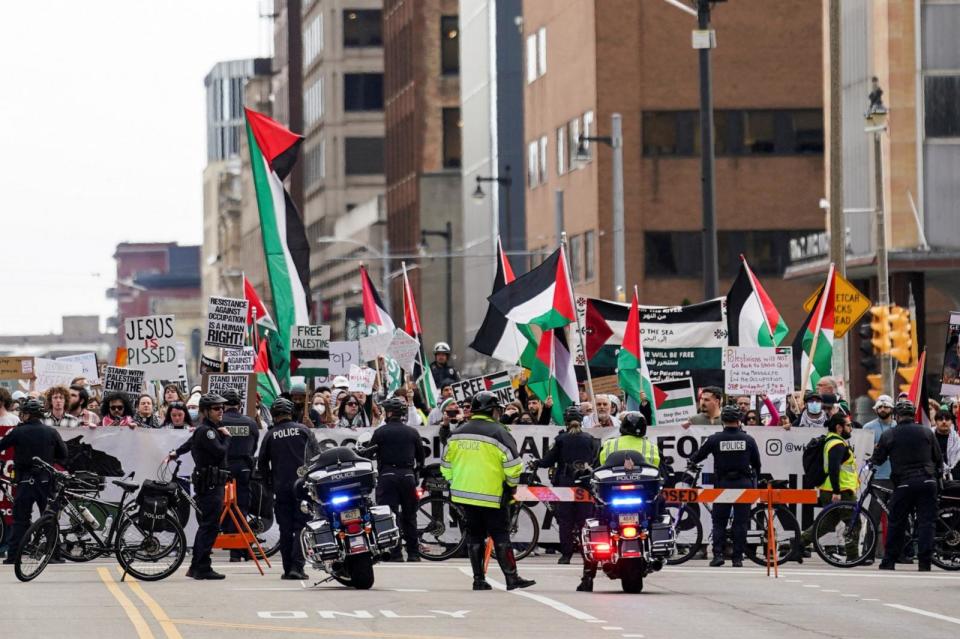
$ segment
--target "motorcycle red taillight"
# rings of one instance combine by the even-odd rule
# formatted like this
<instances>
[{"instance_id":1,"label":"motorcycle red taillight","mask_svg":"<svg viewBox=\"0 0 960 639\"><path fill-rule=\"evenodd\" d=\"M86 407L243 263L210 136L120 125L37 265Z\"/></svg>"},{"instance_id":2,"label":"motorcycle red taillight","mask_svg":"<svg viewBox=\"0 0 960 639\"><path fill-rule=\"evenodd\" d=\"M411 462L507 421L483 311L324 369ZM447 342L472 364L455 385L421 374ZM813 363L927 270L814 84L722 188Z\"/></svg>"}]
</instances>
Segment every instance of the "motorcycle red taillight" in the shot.
<instances>
[{"instance_id":1,"label":"motorcycle red taillight","mask_svg":"<svg viewBox=\"0 0 960 639\"><path fill-rule=\"evenodd\" d=\"M346 529L348 534L353 534L360 533L362 529L361 523L358 519L357 521L353 521L346 524Z\"/></svg>"},{"instance_id":2,"label":"motorcycle red taillight","mask_svg":"<svg viewBox=\"0 0 960 639\"><path fill-rule=\"evenodd\" d=\"M621 537L625 539L632 539L638 536L638 530L636 526L628 525L622 527L620 531Z\"/></svg>"},{"instance_id":3,"label":"motorcycle red taillight","mask_svg":"<svg viewBox=\"0 0 960 639\"><path fill-rule=\"evenodd\" d=\"M601 542L592 544L594 557L601 558L609 556L611 552L611 545L608 543Z\"/></svg>"},{"instance_id":4,"label":"motorcycle red taillight","mask_svg":"<svg viewBox=\"0 0 960 639\"><path fill-rule=\"evenodd\" d=\"M422 488L417 486L416 491L417 498L418 500L422 499L426 491Z\"/></svg>"}]
</instances>

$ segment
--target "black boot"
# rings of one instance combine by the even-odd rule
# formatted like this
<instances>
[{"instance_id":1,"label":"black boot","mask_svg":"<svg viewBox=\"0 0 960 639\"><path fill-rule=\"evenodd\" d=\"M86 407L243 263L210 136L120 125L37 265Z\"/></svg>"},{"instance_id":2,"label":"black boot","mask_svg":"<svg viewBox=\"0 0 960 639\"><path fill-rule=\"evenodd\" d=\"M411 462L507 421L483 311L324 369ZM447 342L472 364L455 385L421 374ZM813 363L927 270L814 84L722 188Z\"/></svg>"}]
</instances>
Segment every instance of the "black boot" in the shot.
<instances>
[{"instance_id":1,"label":"black boot","mask_svg":"<svg viewBox=\"0 0 960 639\"><path fill-rule=\"evenodd\" d=\"M495 548L498 561L505 578L507 590L511 590L519 588L526 588L535 585L536 581L520 578L517 572L517 565L513 549L511 543L499 543Z\"/></svg>"},{"instance_id":2,"label":"black boot","mask_svg":"<svg viewBox=\"0 0 960 639\"><path fill-rule=\"evenodd\" d=\"M473 585L473 590L491 590L492 588L489 583L485 580L484 566L485 544L474 544L470 543L467 547L474 578Z\"/></svg>"}]
</instances>

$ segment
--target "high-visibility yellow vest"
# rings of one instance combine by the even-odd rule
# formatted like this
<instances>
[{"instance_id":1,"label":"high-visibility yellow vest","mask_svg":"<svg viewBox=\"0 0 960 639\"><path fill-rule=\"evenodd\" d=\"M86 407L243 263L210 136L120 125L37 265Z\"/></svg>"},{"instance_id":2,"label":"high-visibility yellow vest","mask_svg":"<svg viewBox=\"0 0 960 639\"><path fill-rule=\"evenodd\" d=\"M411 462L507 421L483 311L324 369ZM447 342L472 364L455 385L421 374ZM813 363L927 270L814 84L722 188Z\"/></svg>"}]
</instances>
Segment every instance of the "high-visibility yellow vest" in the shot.
<instances>
[{"instance_id":1,"label":"high-visibility yellow vest","mask_svg":"<svg viewBox=\"0 0 960 639\"><path fill-rule=\"evenodd\" d=\"M847 447L848 456L841 465L839 474L840 488L840 492L849 491L857 492L859 485L859 477L857 472L855 455L853 450L841 436L835 433L827 435L824 447L824 469L827 474L827 478L819 489L827 491L834 492L829 475L829 454L831 449L836 446L841 445Z\"/></svg>"}]
</instances>

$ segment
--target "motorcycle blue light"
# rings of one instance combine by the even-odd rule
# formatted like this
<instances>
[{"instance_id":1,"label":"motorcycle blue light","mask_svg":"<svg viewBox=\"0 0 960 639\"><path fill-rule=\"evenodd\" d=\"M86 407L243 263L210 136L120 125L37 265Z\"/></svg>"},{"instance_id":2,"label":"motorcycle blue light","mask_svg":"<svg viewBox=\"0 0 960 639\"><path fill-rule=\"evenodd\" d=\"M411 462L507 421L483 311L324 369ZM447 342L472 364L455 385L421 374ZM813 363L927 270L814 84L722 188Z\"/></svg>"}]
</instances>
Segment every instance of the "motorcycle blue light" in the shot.
<instances>
[{"instance_id":1,"label":"motorcycle blue light","mask_svg":"<svg viewBox=\"0 0 960 639\"><path fill-rule=\"evenodd\" d=\"M350 498L349 496L339 495L341 496L333 496L330 503L335 506L343 504L348 502Z\"/></svg>"},{"instance_id":2,"label":"motorcycle blue light","mask_svg":"<svg viewBox=\"0 0 960 639\"><path fill-rule=\"evenodd\" d=\"M620 506L626 506L639 505L644 503L643 497L629 496L623 497L616 497L611 500L611 505L615 507Z\"/></svg>"}]
</instances>

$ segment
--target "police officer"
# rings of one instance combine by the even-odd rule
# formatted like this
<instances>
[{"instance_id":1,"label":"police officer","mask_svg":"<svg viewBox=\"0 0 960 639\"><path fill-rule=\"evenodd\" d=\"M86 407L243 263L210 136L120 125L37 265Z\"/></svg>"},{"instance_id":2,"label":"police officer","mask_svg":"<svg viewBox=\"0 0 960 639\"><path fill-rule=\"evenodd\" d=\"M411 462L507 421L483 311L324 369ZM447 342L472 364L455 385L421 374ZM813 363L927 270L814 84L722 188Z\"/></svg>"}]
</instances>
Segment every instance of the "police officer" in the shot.
<instances>
[{"instance_id":1,"label":"police officer","mask_svg":"<svg viewBox=\"0 0 960 639\"><path fill-rule=\"evenodd\" d=\"M30 524L34 503L42 514L49 496L51 479L49 471L34 462L32 458L36 457L49 464L66 462L68 451L57 429L43 424L40 419L44 411L43 403L39 399L29 398L20 405L20 416L22 423L11 430L0 441L0 451L14 446L14 474L16 489L13 504L13 524L10 535L7 556L3 563L13 565L22 538Z\"/></svg>"},{"instance_id":2,"label":"police officer","mask_svg":"<svg viewBox=\"0 0 960 639\"><path fill-rule=\"evenodd\" d=\"M496 395L489 391L481 391L473 396L471 403L471 418L452 433L443 455L440 471L450 484L451 500L462 507L464 513L468 550L474 577L473 590L491 590L484 573L484 547L488 536L493 538L497 559L505 577L507 590L531 587L536 582L519 577L515 558L509 535L509 504L523 468L514 438L499 421L502 407Z\"/></svg>"},{"instance_id":3,"label":"police officer","mask_svg":"<svg viewBox=\"0 0 960 639\"><path fill-rule=\"evenodd\" d=\"M307 580L299 537L306 521L300 509L294 486L301 475L300 470L306 460L320 453L320 447L316 439L305 425L292 420L296 406L289 400L279 397L270 408L274 423L268 430L261 446L258 465L261 476L272 487L275 497L274 510L280 533L279 543L284 573L281 578L291 580Z\"/></svg>"},{"instance_id":4,"label":"police officer","mask_svg":"<svg viewBox=\"0 0 960 639\"><path fill-rule=\"evenodd\" d=\"M710 436L690 459L690 465L702 463L709 454L714 456L714 488L753 488L761 470L761 460L756 440L741 429L741 412L736 405L723 406L720 417L723 425L723 430ZM713 558L709 566L718 567L723 565L727 526L731 508L733 509L733 543L732 562L734 567L741 567L749 521L750 504L732 504L716 503L712 514L713 536Z\"/></svg>"},{"instance_id":5,"label":"police officer","mask_svg":"<svg viewBox=\"0 0 960 639\"><path fill-rule=\"evenodd\" d=\"M376 502L381 505L388 505L398 517L406 546L408 562L420 562L417 533L417 484L416 473L423 469L425 456L419 433L416 429L406 424L408 409L406 401L401 397L391 397L381 404L387 422L375 429L369 444L378 446L374 454L378 462L379 475L376 490ZM402 559L397 548L394 560Z\"/></svg>"},{"instance_id":6,"label":"police officer","mask_svg":"<svg viewBox=\"0 0 960 639\"><path fill-rule=\"evenodd\" d=\"M228 389L222 395L226 402L222 423L231 433L227 455L227 467L236 484L237 505L245 518L249 511L251 497L250 486L250 479L254 466L254 458L259 440L260 430L256 421L242 413L242 398L236 390ZM230 549L230 562L240 562L249 555L241 549ZM225 532L235 532L232 521L225 521Z\"/></svg>"},{"instance_id":7,"label":"police officer","mask_svg":"<svg viewBox=\"0 0 960 639\"><path fill-rule=\"evenodd\" d=\"M934 525L937 503L937 478L942 462L942 454L932 430L915 422L916 407L909 401L900 401L894 406L898 424L896 428L884 432L874 450L871 460L874 464L883 464L888 458L891 462L891 478L895 486L890 505L891 510L889 536L883 559L880 565L880 570L894 570L899 555L904 546L904 537L909 515L915 511L918 563L918 571L930 571L934 539Z\"/></svg>"},{"instance_id":8,"label":"police officer","mask_svg":"<svg viewBox=\"0 0 960 639\"><path fill-rule=\"evenodd\" d=\"M598 460L601 467L610 463L620 463L622 455L617 455L613 462L608 459L614 453L626 451L636 451L643 457L643 463L659 468L660 462L660 457L657 445L650 441L645 436L647 429L647 421L643 414L637 411L628 411L620 415L620 436L606 440L601 447Z\"/></svg>"},{"instance_id":9,"label":"police officer","mask_svg":"<svg viewBox=\"0 0 960 639\"><path fill-rule=\"evenodd\" d=\"M224 507L224 486L229 475L226 469L226 459L229 446L230 432L222 423L226 400L217 393L208 393L200 397L199 404L200 423L190 438L190 453L193 457L195 465L192 480L199 510L197 531L194 542L192 560L186 576L199 580L215 580L224 579L224 575L213 571L211 563L211 553L219 531L219 517ZM168 460L177 459L182 448L168 454Z\"/></svg>"},{"instance_id":10,"label":"police officer","mask_svg":"<svg viewBox=\"0 0 960 639\"><path fill-rule=\"evenodd\" d=\"M552 482L553 487L572 487L579 476L590 471L590 465L597 456L600 441L582 430L582 415L577 405L571 405L565 410L564 417L566 430L556 437L553 445L540 460L531 463L531 467L548 468L555 467ZM557 564L569 564L575 549L574 540L577 533L583 526L586 519L593 513L592 503L570 502L557 502L556 509L559 531L561 555Z\"/></svg>"},{"instance_id":11,"label":"police officer","mask_svg":"<svg viewBox=\"0 0 960 639\"><path fill-rule=\"evenodd\" d=\"M434 360L430 365L431 373L438 389L448 385L460 381L460 374L455 368L451 366L449 360L451 352L450 346L445 342L437 342L434 347Z\"/></svg>"}]
</instances>

